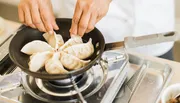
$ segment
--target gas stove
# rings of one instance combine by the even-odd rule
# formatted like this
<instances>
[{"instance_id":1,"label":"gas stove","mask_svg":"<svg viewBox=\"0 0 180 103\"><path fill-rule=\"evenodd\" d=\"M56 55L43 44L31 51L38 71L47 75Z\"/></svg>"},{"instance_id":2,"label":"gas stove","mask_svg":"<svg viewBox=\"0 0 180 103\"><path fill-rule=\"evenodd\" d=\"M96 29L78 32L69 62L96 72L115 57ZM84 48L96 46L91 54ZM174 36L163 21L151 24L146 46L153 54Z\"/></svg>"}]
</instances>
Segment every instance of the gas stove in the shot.
<instances>
[{"instance_id":1,"label":"gas stove","mask_svg":"<svg viewBox=\"0 0 180 103\"><path fill-rule=\"evenodd\" d=\"M85 101L88 103L100 103L102 100L107 98L103 98L108 90L115 77L118 73L122 77L118 80L122 83L118 85L121 87L121 86L125 80L127 72L126 68L122 68L122 65L125 65L125 58L122 57L120 61L117 62L112 64L113 65L108 67L110 68L102 67L99 65L93 66L90 70L83 74L77 77L74 77L75 85L71 83L71 79L62 80L50 81L34 78L28 75L23 72L17 67L16 69L17 70L12 73L6 75L3 79L0 84L1 86L2 84L1 89L3 88L5 91L5 87L8 91L6 92L7 91L3 92L4 96L8 96L9 94L8 88L13 89L10 92L11 96L13 94L13 90L16 95L16 89L22 88L22 95L21 93L19 97L18 95L18 100L22 103L47 103L45 102L54 103L73 103L81 101ZM6 84L3 82L5 82L8 84L4 85L3 84ZM81 96L78 95L79 92ZM76 86L78 87L73 87Z\"/></svg>"},{"instance_id":2,"label":"gas stove","mask_svg":"<svg viewBox=\"0 0 180 103\"><path fill-rule=\"evenodd\" d=\"M172 72L171 67L165 64L158 63L153 61L143 60L145 59L127 53L125 49L109 51L104 53L102 57L102 63L98 63L86 72L83 74L68 79L51 81L44 80L30 76L25 73L11 61L8 55L8 47L11 40L13 36L10 36L0 47L1 60L0 65L0 71L1 75L0 80L0 103L113 103L146 103L154 103L158 101L161 92L168 82L171 76ZM150 93L149 89L152 89L152 92ZM140 97L142 99L136 99Z\"/></svg>"},{"instance_id":3,"label":"gas stove","mask_svg":"<svg viewBox=\"0 0 180 103\"><path fill-rule=\"evenodd\" d=\"M92 68L85 73L73 78L74 83L72 82L72 78L63 80L49 81L36 78L30 76L23 72L20 68L15 66L8 56L8 46L10 41L13 36L12 36L2 45L0 49L3 49L2 53L4 56L1 61L5 61L4 62L6 66L2 66L2 70L7 70L6 72L2 72L2 76L0 85L0 87L3 91L2 96L3 97L13 98L8 96L11 95L9 94L13 95L17 94L17 89L18 89L20 93L16 98L18 98L18 102L25 103L33 103L31 102L44 103L48 102L51 103L61 103L59 102L65 103L85 101L89 103L91 102L96 103L100 103L103 99L107 99L106 98L102 98L106 95L106 91L111 88L109 88L115 78L120 78L119 81L119 85L118 90L121 86L125 80L127 73L128 69L126 69L126 66L128 62L127 57L127 55L122 52L113 53L109 52L105 53L103 56L104 60L103 63L94 65ZM8 64L11 67L7 67ZM16 94L13 94L13 90L14 92Z\"/></svg>"}]
</instances>

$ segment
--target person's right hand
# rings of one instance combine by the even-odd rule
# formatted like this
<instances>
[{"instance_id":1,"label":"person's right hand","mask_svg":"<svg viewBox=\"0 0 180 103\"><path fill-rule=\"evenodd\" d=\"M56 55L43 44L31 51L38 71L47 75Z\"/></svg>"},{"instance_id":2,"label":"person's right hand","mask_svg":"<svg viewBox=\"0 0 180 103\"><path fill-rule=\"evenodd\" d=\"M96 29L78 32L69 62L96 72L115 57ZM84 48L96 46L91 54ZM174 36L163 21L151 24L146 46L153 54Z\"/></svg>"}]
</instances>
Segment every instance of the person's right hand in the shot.
<instances>
[{"instance_id":1,"label":"person's right hand","mask_svg":"<svg viewBox=\"0 0 180 103\"><path fill-rule=\"evenodd\" d=\"M52 5L50 0L21 0L18 6L18 8L19 20L24 24L33 28L37 28L39 30L43 32L46 32L53 33L54 28L56 30L58 30L59 29L55 21L55 18L53 12Z\"/></svg>"}]
</instances>

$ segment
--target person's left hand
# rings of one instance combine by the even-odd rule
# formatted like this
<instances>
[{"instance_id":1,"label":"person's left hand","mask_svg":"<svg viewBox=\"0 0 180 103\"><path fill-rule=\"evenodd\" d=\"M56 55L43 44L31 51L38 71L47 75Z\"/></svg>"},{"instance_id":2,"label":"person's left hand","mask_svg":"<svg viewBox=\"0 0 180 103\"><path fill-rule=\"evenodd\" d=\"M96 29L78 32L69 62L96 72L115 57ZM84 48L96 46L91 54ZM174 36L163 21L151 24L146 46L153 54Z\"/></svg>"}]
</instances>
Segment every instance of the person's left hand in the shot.
<instances>
[{"instance_id":1,"label":"person's left hand","mask_svg":"<svg viewBox=\"0 0 180 103\"><path fill-rule=\"evenodd\" d=\"M104 17L108 11L110 2L112 1L110 0L77 0L76 6L74 14L72 21L72 23L70 31L71 35L76 34L82 36L85 34L83 33L87 33L94 29L96 23Z\"/></svg>"}]
</instances>

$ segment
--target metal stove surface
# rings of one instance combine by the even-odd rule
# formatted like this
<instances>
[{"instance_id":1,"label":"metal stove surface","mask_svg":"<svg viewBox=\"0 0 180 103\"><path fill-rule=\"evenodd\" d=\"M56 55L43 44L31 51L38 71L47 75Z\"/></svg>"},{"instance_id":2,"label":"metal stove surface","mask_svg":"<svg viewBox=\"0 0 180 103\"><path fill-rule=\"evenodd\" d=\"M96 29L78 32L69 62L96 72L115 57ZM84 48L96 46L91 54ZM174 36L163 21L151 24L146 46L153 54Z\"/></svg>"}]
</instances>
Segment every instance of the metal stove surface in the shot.
<instances>
[{"instance_id":1,"label":"metal stove surface","mask_svg":"<svg viewBox=\"0 0 180 103\"><path fill-rule=\"evenodd\" d=\"M84 97L87 102L88 103L105 103L102 101L106 101L107 97L112 99L112 101L113 101L115 97L117 92L114 92L113 90L118 91L120 91L119 90L126 78L127 72L127 58L125 54L120 52L118 53L112 52L108 52L104 54L103 58L108 59L107 61L109 61L108 66L108 73L107 78L103 86L94 94L95 93L92 93L93 95L89 97L90 96L86 97L88 98ZM24 89L23 85L20 84L20 87L12 89L13 90L0 94L4 97L6 97L12 101L17 101L13 103L47 103L47 102L51 103L53 102L50 100L45 102L32 96L32 93L31 93L25 89ZM118 87L113 87L114 85L114 82L117 82L117 78L119 82ZM19 68L15 68L17 69L12 73L17 73L21 70ZM93 80L95 81L97 85L99 83L98 78ZM0 103L9 103L11 102L1 99L4 101ZM53 103L66 103L65 101L63 102L56 102L54 101ZM107 94L111 93L111 95L110 96ZM94 68L97 69L101 69L99 68ZM77 98L78 99L79 99L78 95ZM114 88L112 90L112 87ZM70 101L66 102L69 103L69 102ZM74 100L73 103L75 103ZM41 94L36 94L39 95ZM13 99L15 100L12 100Z\"/></svg>"}]
</instances>

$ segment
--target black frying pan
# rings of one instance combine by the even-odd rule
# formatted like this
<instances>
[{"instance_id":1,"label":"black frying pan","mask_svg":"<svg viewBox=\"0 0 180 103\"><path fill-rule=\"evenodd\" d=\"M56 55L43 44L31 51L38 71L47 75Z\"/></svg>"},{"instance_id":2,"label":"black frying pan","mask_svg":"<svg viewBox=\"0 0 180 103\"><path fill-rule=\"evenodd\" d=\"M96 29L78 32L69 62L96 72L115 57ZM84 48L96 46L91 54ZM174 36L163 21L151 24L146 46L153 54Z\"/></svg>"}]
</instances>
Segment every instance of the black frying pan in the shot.
<instances>
[{"instance_id":1,"label":"black frying pan","mask_svg":"<svg viewBox=\"0 0 180 103\"><path fill-rule=\"evenodd\" d=\"M32 76L38 78L49 80L53 80L64 79L81 74L85 72L89 69L95 64L96 64L98 60L100 60L101 57L103 52L106 50L122 46L122 42L105 44L105 41L103 36L101 32L96 28L92 31L89 33L84 35L83 38L84 41L88 41L90 37L91 39L92 37L92 42L94 46L95 50L92 56L89 58L91 61L88 65L84 66L84 67L77 70L71 71L67 74L49 74L44 70L36 72L33 72L28 69L29 56L25 54L20 51L23 46L29 42L33 41L34 40L40 40L45 41L45 40L42 35L43 33L35 29L33 29L29 27L26 27L21 30L17 32L17 33L13 38L10 44L9 51L9 53L10 57L15 64L20 67L23 71ZM71 19L56 19L57 24L60 28L60 30L54 32L58 33L56 34L61 34L65 42L66 41L70 38L69 30L71 26ZM153 42L157 39L155 38ZM95 46L98 44L99 44L99 46ZM146 39L145 44L147 41ZM153 35L152 37L154 38ZM172 35L172 32L171 33Z\"/></svg>"},{"instance_id":2,"label":"black frying pan","mask_svg":"<svg viewBox=\"0 0 180 103\"><path fill-rule=\"evenodd\" d=\"M23 46L29 42L33 41L34 40L40 40L45 41L45 40L42 35L44 33L42 32L41 32L36 29L30 28L31 27L26 27L21 30L17 32L17 33L13 38L10 44L9 51L9 53L10 57L15 64L20 67L23 71L32 76L38 78L49 80L65 79L71 77L69 76L73 76L84 73L85 72L89 69L100 59L105 47L105 41L103 36L99 30L95 28L92 32L89 33L84 35L83 38L84 41L88 41L90 37L91 39L92 37L92 42L95 48L95 50L92 56L89 58L91 61L89 64L84 67L77 70L70 71L68 74L48 74L45 70L36 72L33 72L28 69L29 56L25 54L20 51ZM54 32L58 33L56 34L61 34L65 42L66 41L70 38L69 30L71 26L71 19L56 19L57 24L60 28L60 30ZM95 44L99 43L99 46L96 48Z\"/></svg>"}]
</instances>

